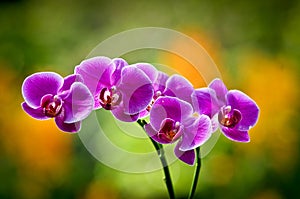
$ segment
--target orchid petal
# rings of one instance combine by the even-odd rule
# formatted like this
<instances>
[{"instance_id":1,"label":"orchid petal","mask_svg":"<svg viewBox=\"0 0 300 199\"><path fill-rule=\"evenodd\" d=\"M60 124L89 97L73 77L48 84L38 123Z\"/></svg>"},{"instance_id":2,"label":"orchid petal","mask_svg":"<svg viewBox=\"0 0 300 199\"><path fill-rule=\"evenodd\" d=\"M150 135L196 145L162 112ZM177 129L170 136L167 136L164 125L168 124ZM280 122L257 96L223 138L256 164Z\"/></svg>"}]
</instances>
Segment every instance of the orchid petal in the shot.
<instances>
[{"instance_id":1,"label":"orchid petal","mask_svg":"<svg viewBox=\"0 0 300 199\"><path fill-rule=\"evenodd\" d=\"M46 116L43 111L43 108L40 107L36 108L32 108L29 106L28 105L26 102L23 102L21 105L24 111L32 117L39 120L45 120L50 118Z\"/></svg>"},{"instance_id":2,"label":"orchid petal","mask_svg":"<svg viewBox=\"0 0 300 199\"><path fill-rule=\"evenodd\" d=\"M122 71L121 82L119 86L117 87L121 93L124 106L124 112L129 115L134 115L145 109L150 103L152 99L153 95L153 88L152 84L150 80L145 74L143 71L135 67L130 66L126 66Z\"/></svg>"},{"instance_id":3,"label":"orchid petal","mask_svg":"<svg viewBox=\"0 0 300 199\"><path fill-rule=\"evenodd\" d=\"M227 96L228 105L230 105L232 109L236 109L240 111L242 116L242 120L238 123L236 127L238 130L245 131L249 130L251 127L255 125L258 119L259 111L259 109L256 103L248 96L242 92L237 90L230 90L227 94L226 98Z\"/></svg>"},{"instance_id":4,"label":"orchid petal","mask_svg":"<svg viewBox=\"0 0 300 199\"><path fill-rule=\"evenodd\" d=\"M115 58L111 61L113 62L115 66L115 70L112 75L111 80L112 85L116 85L120 81L121 77L121 72L124 67L128 65L128 64L124 59L120 58Z\"/></svg>"},{"instance_id":5,"label":"orchid petal","mask_svg":"<svg viewBox=\"0 0 300 199\"><path fill-rule=\"evenodd\" d=\"M142 70L148 77L151 81L152 82L154 82L156 80L158 72L156 68L152 65L148 63L137 63L131 66L134 66Z\"/></svg>"},{"instance_id":6,"label":"orchid petal","mask_svg":"<svg viewBox=\"0 0 300 199\"><path fill-rule=\"evenodd\" d=\"M217 99L215 93L215 91L209 88L199 88L201 89L197 89L193 92L192 97L193 106L196 112L200 114L204 114L210 117L212 117L218 112L220 107L218 105Z\"/></svg>"},{"instance_id":7,"label":"orchid petal","mask_svg":"<svg viewBox=\"0 0 300 199\"><path fill-rule=\"evenodd\" d=\"M148 110L144 110L139 113L139 118L143 118L148 116L149 115L149 111Z\"/></svg>"},{"instance_id":8,"label":"orchid petal","mask_svg":"<svg viewBox=\"0 0 300 199\"><path fill-rule=\"evenodd\" d=\"M212 129L212 133L216 132L217 131L219 127L218 114L215 114L211 119Z\"/></svg>"},{"instance_id":9,"label":"orchid petal","mask_svg":"<svg viewBox=\"0 0 300 199\"><path fill-rule=\"evenodd\" d=\"M182 161L185 163L190 164L188 165L193 165L195 160L195 151L193 149L188 151L182 151L180 150L181 142L180 140L175 147L174 150L174 152L176 156L177 157Z\"/></svg>"},{"instance_id":10,"label":"orchid petal","mask_svg":"<svg viewBox=\"0 0 300 199\"><path fill-rule=\"evenodd\" d=\"M194 89L192 85L188 80L183 77L179 75L175 74L176 75L172 75L167 81L166 84L166 88L164 92L165 95L170 96L176 97L192 104L192 101L191 96L194 90Z\"/></svg>"},{"instance_id":11,"label":"orchid petal","mask_svg":"<svg viewBox=\"0 0 300 199\"><path fill-rule=\"evenodd\" d=\"M99 100L99 94L103 87L111 87L111 77L113 73L115 70L115 65L110 58L104 57L95 57L81 62L80 65L79 65L75 67L75 74L78 74L82 76L85 85L87 86L94 97L94 103L95 101L94 108L96 109L101 108Z\"/></svg>"},{"instance_id":12,"label":"orchid petal","mask_svg":"<svg viewBox=\"0 0 300 199\"><path fill-rule=\"evenodd\" d=\"M193 124L185 128L184 132L182 136L182 141L181 145L179 149L182 151L188 151L196 148L200 146L206 142L210 137L212 132L212 128L210 118L206 115L200 115L195 121Z\"/></svg>"},{"instance_id":13,"label":"orchid petal","mask_svg":"<svg viewBox=\"0 0 300 199\"><path fill-rule=\"evenodd\" d=\"M55 118L56 125L57 125L59 129L65 132L73 133L78 132L81 128L81 121L76 122L72 123L67 123L63 122L65 121L65 113L63 108L62 111L59 115L58 114Z\"/></svg>"},{"instance_id":14,"label":"orchid petal","mask_svg":"<svg viewBox=\"0 0 300 199\"><path fill-rule=\"evenodd\" d=\"M59 90L58 92L61 93L65 91L71 90L70 89L71 87L74 82L83 82L83 80L81 76L77 74L72 74L74 75L70 75L64 78L64 82L62 86Z\"/></svg>"},{"instance_id":15,"label":"orchid petal","mask_svg":"<svg viewBox=\"0 0 300 199\"><path fill-rule=\"evenodd\" d=\"M219 100L224 104L226 101L225 97L228 91L224 83L218 78L215 79L210 83L208 87L212 89L216 92L216 96L218 100Z\"/></svg>"},{"instance_id":16,"label":"orchid petal","mask_svg":"<svg viewBox=\"0 0 300 199\"><path fill-rule=\"evenodd\" d=\"M125 114L124 109L125 108L121 105L118 106L111 110L111 111L115 118L121 121L126 122L134 122L138 120L139 116L139 114L131 115Z\"/></svg>"},{"instance_id":17,"label":"orchid petal","mask_svg":"<svg viewBox=\"0 0 300 199\"><path fill-rule=\"evenodd\" d=\"M250 142L250 138L248 132L249 131L241 131L235 128L221 127L221 129L224 135L229 139L233 141L240 142Z\"/></svg>"},{"instance_id":18,"label":"orchid petal","mask_svg":"<svg viewBox=\"0 0 300 199\"><path fill-rule=\"evenodd\" d=\"M153 84L154 90L155 91L160 91L161 93L165 90L166 86L166 83L169 77L168 75L164 73L159 71L157 75L156 79Z\"/></svg>"},{"instance_id":19,"label":"orchid petal","mask_svg":"<svg viewBox=\"0 0 300 199\"><path fill-rule=\"evenodd\" d=\"M155 130L159 131L162 122L165 118L169 118L174 120L176 122L180 122L187 118L193 113L192 106L188 103L184 101L174 97L164 96L165 97L160 97L156 100L151 109L150 114L150 122Z\"/></svg>"},{"instance_id":20,"label":"orchid petal","mask_svg":"<svg viewBox=\"0 0 300 199\"><path fill-rule=\"evenodd\" d=\"M79 82L75 82L71 86L69 95L64 99L64 103L63 106L65 110L65 118L64 123L72 123L80 121L86 118L91 112L93 108L94 102L93 97L86 86L83 84Z\"/></svg>"},{"instance_id":21,"label":"orchid petal","mask_svg":"<svg viewBox=\"0 0 300 199\"><path fill-rule=\"evenodd\" d=\"M62 86L63 82L63 78L59 75L53 72L38 72L40 73L35 73L27 77L24 81L22 87L22 93L24 98L27 105L33 108L37 108L40 106L40 102L43 96L47 94L51 94L56 95L58 91L58 89Z\"/></svg>"}]
</instances>

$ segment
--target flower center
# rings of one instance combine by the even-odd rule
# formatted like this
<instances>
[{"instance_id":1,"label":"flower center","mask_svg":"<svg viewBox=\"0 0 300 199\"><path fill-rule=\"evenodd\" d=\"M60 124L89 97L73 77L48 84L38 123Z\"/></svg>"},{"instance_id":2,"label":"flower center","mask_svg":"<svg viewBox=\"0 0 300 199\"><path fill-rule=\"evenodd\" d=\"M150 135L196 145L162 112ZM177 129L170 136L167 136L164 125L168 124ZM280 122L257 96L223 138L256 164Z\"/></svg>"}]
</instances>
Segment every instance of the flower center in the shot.
<instances>
[{"instance_id":1,"label":"flower center","mask_svg":"<svg viewBox=\"0 0 300 199\"><path fill-rule=\"evenodd\" d=\"M240 111L236 109L232 109L230 105L222 107L218 115L218 119L220 124L226 127L232 128L238 124L238 123L242 118L241 112Z\"/></svg>"},{"instance_id":2,"label":"flower center","mask_svg":"<svg viewBox=\"0 0 300 199\"><path fill-rule=\"evenodd\" d=\"M54 117L58 115L61 111L62 105L62 99L60 97L56 96L48 95L49 96L45 96L42 100L42 105L44 114L49 117Z\"/></svg>"},{"instance_id":3,"label":"flower center","mask_svg":"<svg viewBox=\"0 0 300 199\"><path fill-rule=\"evenodd\" d=\"M100 103L103 108L107 110L112 110L114 105L116 105L120 103L120 95L116 93L116 89L117 88L113 87L109 89L107 88L103 88L100 93L99 100L100 98Z\"/></svg>"},{"instance_id":4,"label":"flower center","mask_svg":"<svg viewBox=\"0 0 300 199\"><path fill-rule=\"evenodd\" d=\"M161 92L162 91L156 91L150 103L146 108L146 109L149 113L151 109L153 104L154 104L155 100L160 96L164 96L163 95Z\"/></svg>"},{"instance_id":5,"label":"flower center","mask_svg":"<svg viewBox=\"0 0 300 199\"><path fill-rule=\"evenodd\" d=\"M175 122L174 120L167 118L163 123L161 126L162 126L159 132L158 133L159 138L164 140L168 142L171 142L177 138L179 136L176 136L178 133L180 129L180 124L179 122Z\"/></svg>"}]
</instances>

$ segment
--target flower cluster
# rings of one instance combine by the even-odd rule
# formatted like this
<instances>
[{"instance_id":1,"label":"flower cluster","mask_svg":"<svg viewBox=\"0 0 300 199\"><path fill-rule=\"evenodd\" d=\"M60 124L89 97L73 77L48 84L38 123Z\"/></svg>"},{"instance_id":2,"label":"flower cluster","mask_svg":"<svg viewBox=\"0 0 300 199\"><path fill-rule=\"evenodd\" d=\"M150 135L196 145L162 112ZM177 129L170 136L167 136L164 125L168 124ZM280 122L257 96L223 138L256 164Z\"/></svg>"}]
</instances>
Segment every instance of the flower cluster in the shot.
<instances>
[{"instance_id":1,"label":"flower cluster","mask_svg":"<svg viewBox=\"0 0 300 199\"><path fill-rule=\"evenodd\" d=\"M24 111L34 118L42 120L54 117L57 125L61 130L68 132L79 132L82 121L90 114L92 110L103 109L110 111L119 120L126 122L133 122L149 116L149 122L144 127L147 134L155 141L161 144L169 144L177 142L174 152L179 159L188 164L193 165L195 158L194 149L204 144L219 127L225 136L232 140L240 142L250 142L248 130L254 126L258 119L259 109L255 102L248 96L239 90L228 90L220 79L213 80L207 88L195 89L189 81L180 75L169 76L147 63L138 63L129 65L126 61L120 58L111 59L106 57L95 57L84 61L75 67L74 74L64 78L54 72L42 72L33 74L25 79L22 88L22 93L25 101L22 105Z\"/></svg>"}]
</instances>

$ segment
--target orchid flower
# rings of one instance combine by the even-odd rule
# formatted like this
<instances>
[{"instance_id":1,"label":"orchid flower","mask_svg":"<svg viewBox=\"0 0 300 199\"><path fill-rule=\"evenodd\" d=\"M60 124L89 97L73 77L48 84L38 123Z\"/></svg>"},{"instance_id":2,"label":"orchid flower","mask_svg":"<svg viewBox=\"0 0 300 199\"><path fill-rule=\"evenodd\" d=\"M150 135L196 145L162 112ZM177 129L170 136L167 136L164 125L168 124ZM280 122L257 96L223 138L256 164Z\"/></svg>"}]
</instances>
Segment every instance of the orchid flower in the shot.
<instances>
[{"instance_id":1,"label":"orchid flower","mask_svg":"<svg viewBox=\"0 0 300 199\"><path fill-rule=\"evenodd\" d=\"M175 97L163 96L157 99L152 106L150 113L150 123L145 125L145 129L148 135L154 140L159 143L164 144L169 144L178 141L176 146L174 150L176 156L181 160L186 163L190 165L194 165L195 155L194 149L200 146L207 141L211 134L211 123L210 118L206 115L198 115L193 114L193 110L192 105L187 102Z\"/></svg>"},{"instance_id":2,"label":"orchid flower","mask_svg":"<svg viewBox=\"0 0 300 199\"><path fill-rule=\"evenodd\" d=\"M88 59L80 63L75 69L75 74L81 75L85 84L86 84L94 97L95 104L94 105L94 109L99 109L103 108L111 111L114 116L121 121L130 122L136 121L139 117L139 113L147 107L153 96L153 90L152 81L156 76L156 69L149 64L142 64L128 65L126 61L120 58L112 59L105 57L93 57L95 58Z\"/></svg>"},{"instance_id":3,"label":"orchid flower","mask_svg":"<svg viewBox=\"0 0 300 199\"><path fill-rule=\"evenodd\" d=\"M192 92L193 93L194 89L192 85L188 80L181 76L176 74L169 77L168 75L164 73L159 71L157 75L157 78L153 81L154 93L151 103L148 105L145 111L141 113L140 117L142 117L147 116L149 111L150 111L152 106L157 98L161 96L167 96L176 97L189 103L192 103L191 96Z\"/></svg>"},{"instance_id":4,"label":"orchid flower","mask_svg":"<svg viewBox=\"0 0 300 199\"><path fill-rule=\"evenodd\" d=\"M211 117L213 122L215 124L214 132L219 127L225 136L231 140L239 142L249 142L250 138L248 132L257 122L259 113L259 109L256 103L248 96L244 93L238 90L228 90L224 84L220 79L216 79L211 82L207 88L196 89L192 96L194 106L196 111L200 114L205 114Z\"/></svg>"},{"instance_id":5,"label":"orchid flower","mask_svg":"<svg viewBox=\"0 0 300 199\"><path fill-rule=\"evenodd\" d=\"M80 82L83 80L77 75L71 75L64 78L53 72L39 72L41 73L36 73L29 76L24 80L22 87L22 95L25 100L22 104L23 110L32 117L36 119L43 120L51 118L55 118L56 125L63 131L68 132L79 132L81 125L81 121L87 117L92 110L94 102L91 94L86 86Z\"/></svg>"}]
</instances>

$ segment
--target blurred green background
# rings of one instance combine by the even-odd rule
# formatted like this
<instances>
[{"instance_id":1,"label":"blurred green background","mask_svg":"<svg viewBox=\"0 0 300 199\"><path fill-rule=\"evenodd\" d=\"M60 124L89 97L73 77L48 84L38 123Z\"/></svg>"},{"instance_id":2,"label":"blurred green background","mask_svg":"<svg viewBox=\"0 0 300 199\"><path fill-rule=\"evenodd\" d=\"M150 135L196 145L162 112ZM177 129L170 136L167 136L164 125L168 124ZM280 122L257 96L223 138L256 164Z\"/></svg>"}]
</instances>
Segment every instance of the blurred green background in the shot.
<instances>
[{"instance_id":1,"label":"blurred green background","mask_svg":"<svg viewBox=\"0 0 300 199\"><path fill-rule=\"evenodd\" d=\"M294 0L238 1L228 0L212 1L208 0L192 1L76 1L9 0L0 2L0 101L1 107L0 124L0 198L38 199L63 198L87 199L112 198L167 198L167 192L163 183L161 171L144 174L127 174L109 168L100 163L89 154L77 136L60 132L52 120L40 122L29 117L21 109L21 85L25 77L37 71L55 71L63 75L72 74L74 66L82 61L97 44L114 34L133 28L151 26L170 28L187 34L203 45L218 66L228 87L240 89L256 100L261 109L259 122L250 132L252 141L248 144L234 143L221 136L217 144L210 154L204 158L197 191L196 198L239 198L262 199L299 198L300 169L299 150L300 133L299 92L300 36L300 1ZM205 86L201 78L187 72L189 64L177 56L146 50L123 56L131 62L140 61L165 63L175 68L191 81L195 87ZM177 197L182 199L187 196L194 169L178 161L170 166ZM145 148L151 148L151 144L145 140ZM174 41L174 45L181 45L179 41ZM107 124L114 124L108 119Z\"/></svg>"}]
</instances>

